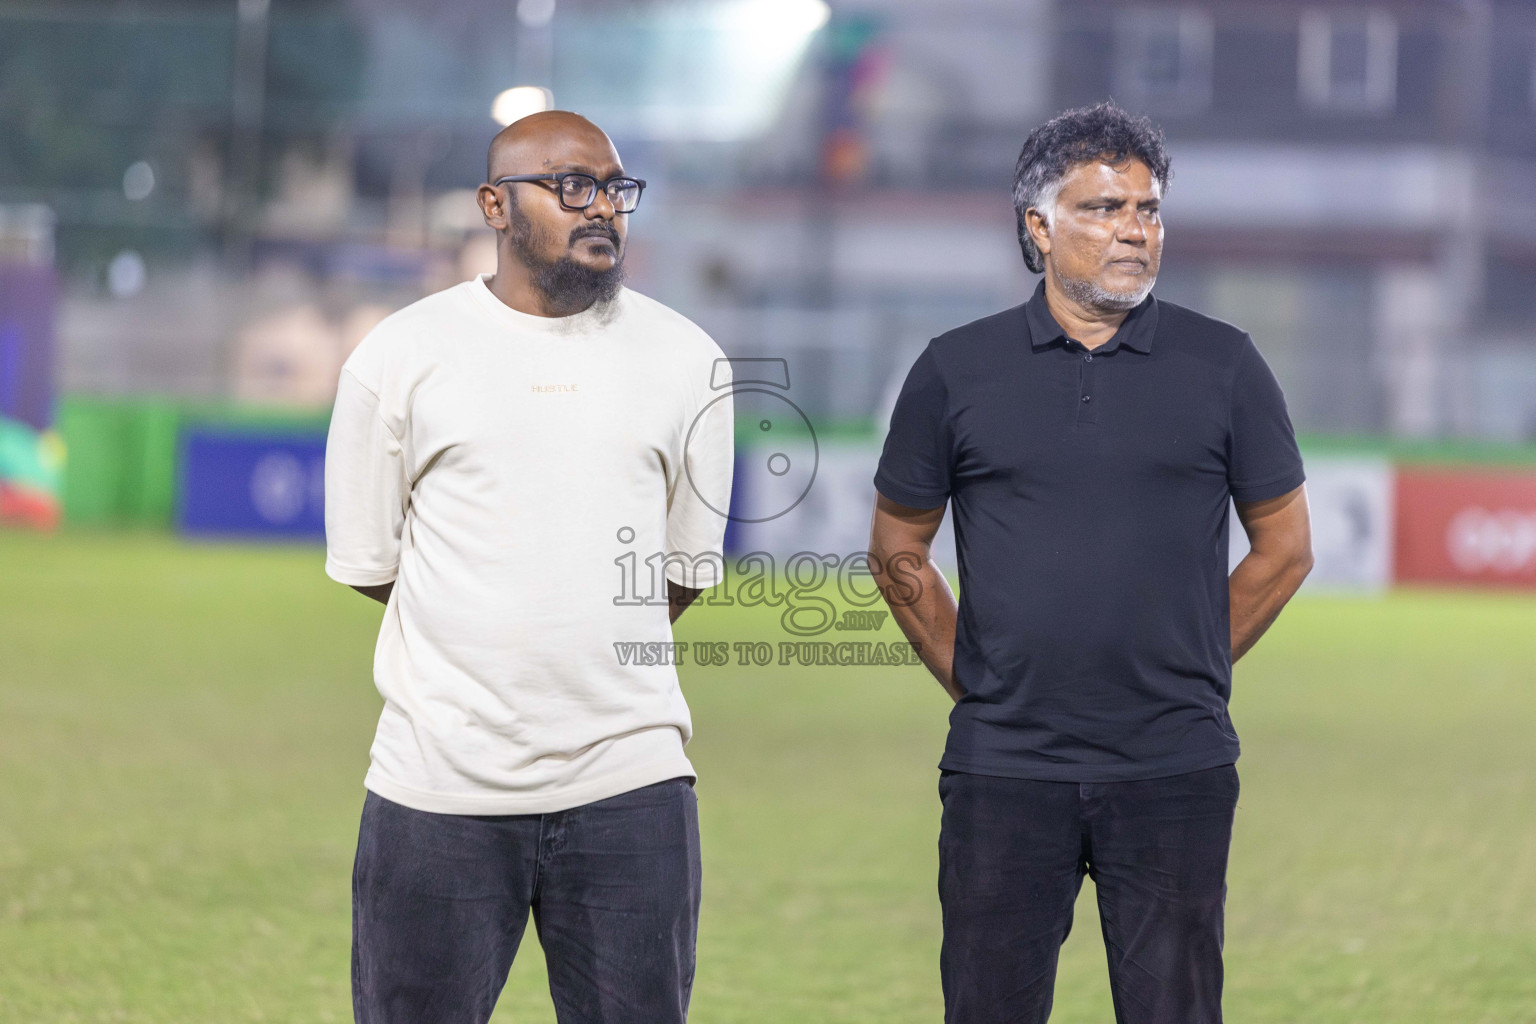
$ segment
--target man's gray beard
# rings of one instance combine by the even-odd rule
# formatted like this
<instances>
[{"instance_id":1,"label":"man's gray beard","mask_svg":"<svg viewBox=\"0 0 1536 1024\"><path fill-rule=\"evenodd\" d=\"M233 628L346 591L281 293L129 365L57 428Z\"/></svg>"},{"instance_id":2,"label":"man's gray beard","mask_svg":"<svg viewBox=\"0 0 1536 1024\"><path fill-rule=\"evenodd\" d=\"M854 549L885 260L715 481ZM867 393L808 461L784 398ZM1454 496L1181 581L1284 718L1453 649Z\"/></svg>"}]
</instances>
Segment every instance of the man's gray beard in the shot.
<instances>
[{"instance_id":1,"label":"man's gray beard","mask_svg":"<svg viewBox=\"0 0 1536 1024\"><path fill-rule=\"evenodd\" d=\"M1058 280L1066 296L1081 307L1102 311L1124 311L1132 309L1141 303L1151 291L1155 283L1155 275L1149 276L1144 284L1132 293L1109 292L1092 280L1072 279L1058 275Z\"/></svg>"}]
</instances>

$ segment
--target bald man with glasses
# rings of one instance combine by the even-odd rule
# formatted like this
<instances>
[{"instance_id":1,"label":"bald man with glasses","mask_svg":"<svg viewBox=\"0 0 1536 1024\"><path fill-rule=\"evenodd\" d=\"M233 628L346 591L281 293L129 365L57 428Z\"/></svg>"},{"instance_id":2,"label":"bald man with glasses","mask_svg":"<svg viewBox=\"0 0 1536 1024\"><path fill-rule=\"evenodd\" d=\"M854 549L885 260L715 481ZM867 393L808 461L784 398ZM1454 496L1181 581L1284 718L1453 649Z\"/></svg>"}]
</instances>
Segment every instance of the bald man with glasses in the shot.
<instances>
[{"instance_id":1,"label":"bald man with glasses","mask_svg":"<svg viewBox=\"0 0 1536 1024\"><path fill-rule=\"evenodd\" d=\"M688 319L622 286L628 216L638 204L645 182L626 175L609 137L584 118L558 110L523 118L495 137L478 202L497 239L497 270L422 300L388 318L364 340L342 370L327 452L327 573L386 605L373 671L384 705L371 753L353 882L353 992L359 1024L479 1024L490 1017L532 913L546 957L553 1001L561 1024L682 1024L691 992L701 884L694 770L683 752L692 726L673 666L621 661L617 646L670 642L670 626L702 589L719 582L721 549L732 474L732 406L710 387L719 347ZM614 558L637 551L683 553L665 561L666 595L626 600L615 585Z\"/></svg>"}]
</instances>

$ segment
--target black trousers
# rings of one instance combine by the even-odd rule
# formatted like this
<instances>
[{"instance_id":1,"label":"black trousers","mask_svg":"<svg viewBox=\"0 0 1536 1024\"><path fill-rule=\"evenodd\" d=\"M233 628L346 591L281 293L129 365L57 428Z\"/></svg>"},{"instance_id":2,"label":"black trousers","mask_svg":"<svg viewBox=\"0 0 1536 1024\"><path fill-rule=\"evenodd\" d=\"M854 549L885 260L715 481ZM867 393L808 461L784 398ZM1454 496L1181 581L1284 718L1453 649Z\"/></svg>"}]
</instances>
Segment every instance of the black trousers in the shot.
<instances>
[{"instance_id":1,"label":"black trousers","mask_svg":"<svg viewBox=\"0 0 1536 1024\"><path fill-rule=\"evenodd\" d=\"M939 883L944 929L941 965L947 1024L1045 1024L1050 1014L1059 949L1070 931L1074 906L1085 874L1094 878L1117 1024L1219 1024L1221 1017L1223 918L1226 867L1239 784L1234 765L1170 777L1122 783L1060 783L946 772L938 784L943 804Z\"/></svg>"},{"instance_id":2,"label":"black trousers","mask_svg":"<svg viewBox=\"0 0 1536 1024\"><path fill-rule=\"evenodd\" d=\"M546 957L551 992L560 1024L684 1024L691 992L700 891L700 861L696 799L690 779L674 779L568 810L544 814L493 816L437 814L409 809L369 792L364 805L353 883L353 988L355 1017L359 1024L482 1024L490 1017L532 912Z\"/></svg>"}]
</instances>

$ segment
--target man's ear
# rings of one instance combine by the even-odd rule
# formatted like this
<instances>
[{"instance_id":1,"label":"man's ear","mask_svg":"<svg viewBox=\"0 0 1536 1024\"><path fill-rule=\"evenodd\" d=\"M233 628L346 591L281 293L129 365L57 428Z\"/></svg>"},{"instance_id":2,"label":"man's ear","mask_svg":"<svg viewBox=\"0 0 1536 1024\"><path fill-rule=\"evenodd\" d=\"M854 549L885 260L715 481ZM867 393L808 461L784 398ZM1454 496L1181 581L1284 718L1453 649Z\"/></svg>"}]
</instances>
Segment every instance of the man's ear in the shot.
<instances>
[{"instance_id":1,"label":"man's ear","mask_svg":"<svg viewBox=\"0 0 1536 1024\"><path fill-rule=\"evenodd\" d=\"M1043 257L1051 251L1051 244L1048 221L1042 212L1038 208L1030 207L1025 211L1025 225L1031 239Z\"/></svg>"},{"instance_id":2,"label":"man's ear","mask_svg":"<svg viewBox=\"0 0 1536 1024\"><path fill-rule=\"evenodd\" d=\"M508 217L506 207L498 190L488 184L482 184L477 191L477 202L481 209L485 223L490 227L499 231L508 228Z\"/></svg>"}]
</instances>

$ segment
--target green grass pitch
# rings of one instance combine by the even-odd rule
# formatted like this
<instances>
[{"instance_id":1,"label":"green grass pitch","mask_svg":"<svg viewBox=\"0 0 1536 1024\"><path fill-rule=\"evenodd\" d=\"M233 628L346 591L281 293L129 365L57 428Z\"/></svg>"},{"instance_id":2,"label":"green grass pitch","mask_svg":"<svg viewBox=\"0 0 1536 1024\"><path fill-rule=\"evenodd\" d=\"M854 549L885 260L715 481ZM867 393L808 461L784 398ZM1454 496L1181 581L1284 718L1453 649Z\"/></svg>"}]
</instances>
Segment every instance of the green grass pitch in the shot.
<instances>
[{"instance_id":1,"label":"green grass pitch","mask_svg":"<svg viewBox=\"0 0 1536 1024\"><path fill-rule=\"evenodd\" d=\"M0 1022L173 1024L349 1021L349 872L377 699L369 677L378 606L323 578L319 549L196 546L157 537L0 535ZM1228 903L1227 1018L1245 1024L1530 1024L1536 1020L1536 596L1416 592L1380 598L1311 597L1297 601L1238 670L1233 711L1246 749ZM682 678L695 718L706 888L692 1020L705 1024L939 1021L936 783L947 701L918 668L704 668L687 666ZM1054 1023L1112 1020L1090 882L1062 958ZM696 607L680 623L680 640L781 640L774 611ZM495 1020L553 1021L532 929Z\"/></svg>"}]
</instances>

